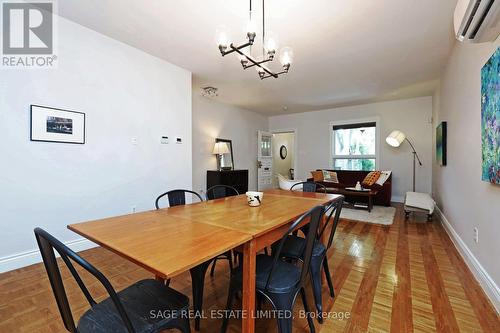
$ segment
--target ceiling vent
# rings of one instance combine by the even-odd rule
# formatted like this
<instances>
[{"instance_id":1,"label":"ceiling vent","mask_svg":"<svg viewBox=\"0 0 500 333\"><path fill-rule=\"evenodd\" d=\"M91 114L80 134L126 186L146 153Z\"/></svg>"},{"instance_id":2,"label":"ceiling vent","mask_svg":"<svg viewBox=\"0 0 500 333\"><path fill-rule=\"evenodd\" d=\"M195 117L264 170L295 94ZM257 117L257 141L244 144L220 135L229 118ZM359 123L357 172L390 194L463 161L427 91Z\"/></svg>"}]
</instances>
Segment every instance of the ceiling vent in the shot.
<instances>
[{"instance_id":1,"label":"ceiling vent","mask_svg":"<svg viewBox=\"0 0 500 333\"><path fill-rule=\"evenodd\" d=\"M500 34L500 0L459 0L454 13L454 24L456 36L457 39L462 42L469 42L478 43L494 41Z\"/></svg>"}]
</instances>

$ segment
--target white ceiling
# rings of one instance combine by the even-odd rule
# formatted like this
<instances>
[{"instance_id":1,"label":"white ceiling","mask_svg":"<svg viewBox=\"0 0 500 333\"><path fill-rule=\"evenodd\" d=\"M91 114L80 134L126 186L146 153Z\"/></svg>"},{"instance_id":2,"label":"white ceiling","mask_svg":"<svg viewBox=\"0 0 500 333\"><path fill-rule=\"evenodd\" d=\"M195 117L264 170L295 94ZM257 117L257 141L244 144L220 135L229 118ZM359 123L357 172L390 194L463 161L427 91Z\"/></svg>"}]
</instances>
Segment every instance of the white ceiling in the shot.
<instances>
[{"instance_id":1,"label":"white ceiling","mask_svg":"<svg viewBox=\"0 0 500 333\"><path fill-rule=\"evenodd\" d=\"M66 0L58 2L58 14L82 25L168 61L193 72L194 93L199 93L197 87L214 86L219 88L218 100L266 114L276 114L314 110L375 101L429 95L432 91L454 42L451 17L457 0L266 0L266 26L277 38L280 46L291 46L296 57L289 74L261 81L254 69L243 70L235 54L221 57L216 44L215 31L222 23L230 30L232 39L238 42L244 41L244 29L248 15L248 0ZM261 12L261 0L254 0L254 7ZM270 67L279 70L279 64L277 59Z\"/></svg>"}]
</instances>

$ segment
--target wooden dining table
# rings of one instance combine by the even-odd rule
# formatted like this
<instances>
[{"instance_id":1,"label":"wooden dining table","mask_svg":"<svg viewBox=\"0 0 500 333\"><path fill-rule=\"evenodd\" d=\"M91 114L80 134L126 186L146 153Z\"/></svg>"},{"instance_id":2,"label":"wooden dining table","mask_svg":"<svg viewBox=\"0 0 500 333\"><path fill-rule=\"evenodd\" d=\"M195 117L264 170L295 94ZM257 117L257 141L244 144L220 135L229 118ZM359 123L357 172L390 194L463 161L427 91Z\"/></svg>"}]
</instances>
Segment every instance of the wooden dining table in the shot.
<instances>
[{"instance_id":1,"label":"wooden dining table","mask_svg":"<svg viewBox=\"0 0 500 333\"><path fill-rule=\"evenodd\" d=\"M152 272L159 279L169 279L232 249L239 248L243 254L242 332L251 333L255 331L255 287L256 253L281 239L295 219L315 206L328 204L341 195L317 193L297 192L272 189L265 191L261 205L257 207L249 207L245 194L214 200L115 217L68 225L69 229Z\"/></svg>"}]
</instances>

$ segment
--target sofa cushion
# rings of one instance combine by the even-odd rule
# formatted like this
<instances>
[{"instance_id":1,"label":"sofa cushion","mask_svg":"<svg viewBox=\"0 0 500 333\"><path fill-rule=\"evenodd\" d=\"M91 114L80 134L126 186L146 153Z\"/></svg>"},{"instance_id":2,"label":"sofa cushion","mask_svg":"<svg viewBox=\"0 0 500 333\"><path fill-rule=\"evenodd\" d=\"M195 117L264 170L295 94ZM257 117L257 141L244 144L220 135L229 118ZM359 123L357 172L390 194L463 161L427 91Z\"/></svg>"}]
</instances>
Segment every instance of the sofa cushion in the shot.
<instances>
[{"instance_id":1,"label":"sofa cushion","mask_svg":"<svg viewBox=\"0 0 500 333\"><path fill-rule=\"evenodd\" d=\"M313 179L314 182L320 182L324 180L323 176L323 172L320 170L316 170L318 171L311 171L311 172Z\"/></svg>"},{"instance_id":2,"label":"sofa cushion","mask_svg":"<svg viewBox=\"0 0 500 333\"><path fill-rule=\"evenodd\" d=\"M335 172L330 171L326 170L322 170L323 176L323 181L327 182L338 183L339 183L337 175L337 173Z\"/></svg>"},{"instance_id":3,"label":"sofa cushion","mask_svg":"<svg viewBox=\"0 0 500 333\"><path fill-rule=\"evenodd\" d=\"M362 185L366 186L370 186L374 185L379 178L381 174L381 172L379 171L373 171L369 173L368 174L362 182Z\"/></svg>"},{"instance_id":4,"label":"sofa cushion","mask_svg":"<svg viewBox=\"0 0 500 333\"><path fill-rule=\"evenodd\" d=\"M376 184L381 186L385 185L384 184L389 178L392 172L393 171L381 171L380 177L377 179Z\"/></svg>"}]
</instances>

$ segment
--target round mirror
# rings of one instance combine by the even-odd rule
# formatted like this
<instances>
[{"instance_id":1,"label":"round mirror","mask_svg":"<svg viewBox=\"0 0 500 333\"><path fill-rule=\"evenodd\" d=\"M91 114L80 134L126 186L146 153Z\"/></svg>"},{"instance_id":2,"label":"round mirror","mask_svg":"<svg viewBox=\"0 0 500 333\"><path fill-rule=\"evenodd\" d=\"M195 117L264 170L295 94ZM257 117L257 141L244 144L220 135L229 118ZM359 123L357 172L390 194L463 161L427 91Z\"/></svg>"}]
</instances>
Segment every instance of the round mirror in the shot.
<instances>
[{"instance_id":1,"label":"round mirror","mask_svg":"<svg viewBox=\"0 0 500 333\"><path fill-rule=\"evenodd\" d=\"M287 149L285 145L282 145L280 148L280 155L281 159L285 159L287 156Z\"/></svg>"}]
</instances>

